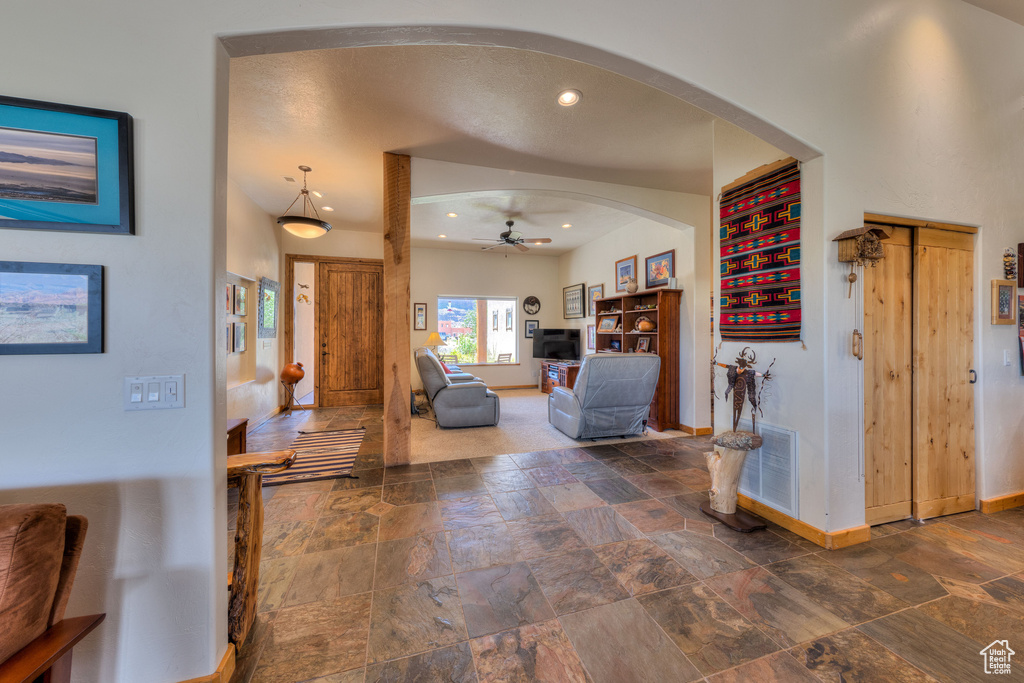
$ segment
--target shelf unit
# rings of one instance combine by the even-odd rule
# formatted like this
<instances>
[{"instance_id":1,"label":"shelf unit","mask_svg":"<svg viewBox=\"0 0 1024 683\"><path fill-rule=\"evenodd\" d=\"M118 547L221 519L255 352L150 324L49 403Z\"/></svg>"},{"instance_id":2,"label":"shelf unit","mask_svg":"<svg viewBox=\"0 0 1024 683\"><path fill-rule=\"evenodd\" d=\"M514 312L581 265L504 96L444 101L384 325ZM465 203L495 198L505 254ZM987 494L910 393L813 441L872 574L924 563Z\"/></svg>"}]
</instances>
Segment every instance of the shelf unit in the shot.
<instances>
[{"instance_id":1,"label":"shelf unit","mask_svg":"<svg viewBox=\"0 0 1024 683\"><path fill-rule=\"evenodd\" d=\"M596 335L595 352L600 353L636 353L641 339L647 339L648 352L661 356L659 380L651 406L649 426L656 431L679 428L679 317L682 290L660 288L605 297L596 301ZM637 320L643 315L655 324L655 329L649 333L636 331ZM614 320L615 331L601 331L602 321ZM612 324L605 322L606 328Z\"/></svg>"}]
</instances>

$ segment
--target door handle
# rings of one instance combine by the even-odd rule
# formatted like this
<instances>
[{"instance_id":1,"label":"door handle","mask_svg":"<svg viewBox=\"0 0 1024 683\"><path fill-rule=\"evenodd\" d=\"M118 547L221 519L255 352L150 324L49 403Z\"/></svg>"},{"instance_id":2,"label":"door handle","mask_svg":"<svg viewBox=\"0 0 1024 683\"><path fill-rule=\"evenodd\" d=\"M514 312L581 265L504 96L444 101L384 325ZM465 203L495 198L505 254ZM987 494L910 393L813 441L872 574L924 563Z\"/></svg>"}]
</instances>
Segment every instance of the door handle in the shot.
<instances>
[{"instance_id":1,"label":"door handle","mask_svg":"<svg viewBox=\"0 0 1024 683\"><path fill-rule=\"evenodd\" d=\"M969 373L971 378L969 381L970 384L975 384L977 381L977 374L975 370L970 368Z\"/></svg>"}]
</instances>

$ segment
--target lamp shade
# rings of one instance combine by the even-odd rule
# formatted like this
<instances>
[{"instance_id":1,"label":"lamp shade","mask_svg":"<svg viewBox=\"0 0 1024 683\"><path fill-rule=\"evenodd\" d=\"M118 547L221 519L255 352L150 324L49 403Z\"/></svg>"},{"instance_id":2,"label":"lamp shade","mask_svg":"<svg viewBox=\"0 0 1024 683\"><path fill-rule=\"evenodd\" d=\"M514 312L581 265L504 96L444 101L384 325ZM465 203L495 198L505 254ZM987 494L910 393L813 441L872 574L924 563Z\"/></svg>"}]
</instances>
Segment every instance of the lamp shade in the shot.
<instances>
[{"instance_id":1,"label":"lamp shade","mask_svg":"<svg viewBox=\"0 0 1024 683\"><path fill-rule=\"evenodd\" d=\"M280 225L289 232L299 237L306 238L313 238L323 236L332 229L332 226L324 221L309 217L303 216L281 216L276 220Z\"/></svg>"},{"instance_id":2,"label":"lamp shade","mask_svg":"<svg viewBox=\"0 0 1024 683\"><path fill-rule=\"evenodd\" d=\"M430 334L427 340L424 345L437 347L438 346L444 345L444 341L436 331Z\"/></svg>"}]
</instances>

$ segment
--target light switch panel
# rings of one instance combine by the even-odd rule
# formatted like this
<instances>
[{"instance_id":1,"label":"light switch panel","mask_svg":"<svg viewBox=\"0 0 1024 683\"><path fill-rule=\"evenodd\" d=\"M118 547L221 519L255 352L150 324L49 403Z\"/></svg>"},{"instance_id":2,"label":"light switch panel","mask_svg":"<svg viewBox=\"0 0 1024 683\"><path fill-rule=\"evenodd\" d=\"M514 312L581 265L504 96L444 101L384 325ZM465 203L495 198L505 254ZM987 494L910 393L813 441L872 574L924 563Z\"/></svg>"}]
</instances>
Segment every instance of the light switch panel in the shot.
<instances>
[{"instance_id":1,"label":"light switch panel","mask_svg":"<svg viewBox=\"0 0 1024 683\"><path fill-rule=\"evenodd\" d=\"M138 376L124 377L123 396L124 410L129 411L180 408L184 408L184 396L185 390L184 375L166 375L164 376Z\"/></svg>"}]
</instances>

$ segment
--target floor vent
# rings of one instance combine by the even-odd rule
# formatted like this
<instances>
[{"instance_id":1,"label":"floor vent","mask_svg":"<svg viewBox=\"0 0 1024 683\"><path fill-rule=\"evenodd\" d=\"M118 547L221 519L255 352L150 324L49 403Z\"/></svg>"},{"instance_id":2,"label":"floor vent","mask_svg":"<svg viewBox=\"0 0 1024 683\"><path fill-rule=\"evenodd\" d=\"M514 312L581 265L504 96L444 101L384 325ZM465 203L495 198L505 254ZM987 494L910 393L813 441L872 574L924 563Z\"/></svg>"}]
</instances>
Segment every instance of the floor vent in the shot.
<instances>
[{"instance_id":1,"label":"floor vent","mask_svg":"<svg viewBox=\"0 0 1024 683\"><path fill-rule=\"evenodd\" d=\"M749 452L742 471L739 486L740 492L794 518L799 518L798 494L798 433L788 429L759 422L756 431L764 438L761 449ZM740 420L739 430L750 430L750 420Z\"/></svg>"}]
</instances>

